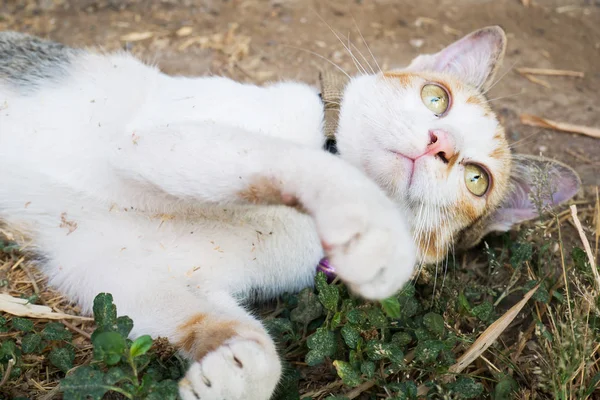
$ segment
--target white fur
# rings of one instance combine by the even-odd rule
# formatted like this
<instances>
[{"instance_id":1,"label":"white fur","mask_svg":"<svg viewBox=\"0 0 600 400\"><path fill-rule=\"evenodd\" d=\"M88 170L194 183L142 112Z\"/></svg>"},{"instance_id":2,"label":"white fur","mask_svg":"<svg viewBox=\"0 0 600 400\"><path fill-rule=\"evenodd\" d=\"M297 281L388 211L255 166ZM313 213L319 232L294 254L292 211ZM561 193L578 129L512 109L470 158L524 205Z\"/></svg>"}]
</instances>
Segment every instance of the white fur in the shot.
<instances>
[{"instance_id":1,"label":"white fur","mask_svg":"<svg viewBox=\"0 0 600 400\"><path fill-rule=\"evenodd\" d=\"M216 77L194 78L169 77L125 54L101 55L82 53L75 58L65 79L47 83L26 96L0 81L0 168L4 174L0 192L0 219L32 241L27 244L46 258L41 266L55 286L89 312L96 293L111 292L121 313L131 316L135 322L134 336L144 333L178 340L177 327L200 311L222 319L240 321L253 329L241 330L221 347L194 364L181 384L182 398L265 400L271 395L282 371L273 343L257 320L239 302L256 291L264 298L310 286L325 242L331 261L344 281L357 293L376 300L393 294L410 278L417 258L411 232L418 225L434 226L440 216L417 214L418 205L451 206L465 189L461 167L454 170L448 180L440 181L441 162L433 158L421 160L410 188L402 162L388 151L399 148L406 152L421 152L427 144L429 129L443 128L451 133L463 156L484 163L497 122L457 96L452 113L439 120L421 102L418 89L399 88L379 75L358 77L350 83L344 98L338 135L342 159L322 151L322 105L315 89L292 81L259 88ZM297 198L309 215L284 206L257 206L244 204L240 195L258 177L266 177L281 186L284 194Z\"/></svg>"},{"instance_id":2,"label":"white fur","mask_svg":"<svg viewBox=\"0 0 600 400\"><path fill-rule=\"evenodd\" d=\"M350 287L370 298L388 297L410 278L416 255L408 227L394 205L372 181L338 158L322 151L322 106L314 89L295 83L282 83L264 88L236 83L223 78L172 78L123 54L109 56L87 55L77 59L68 80L57 86L48 85L26 97L7 87L0 87L0 104L5 104L0 122L0 161L3 171L11 171L0 190L0 218L32 239L31 245L48 260L41 266L52 283L89 312L94 295L102 291L112 292L121 313L131 316L136 323L133 335L143 333L177 339L177 326L201 311L254 321L233 299L258 289L264 297L301 289L311 284L317 263L323 255L320 240L330 245L329 255ZM281 182L284 192L297 197L314 219L282 206L252 206L236 204L236 197L259 175ZM250 357L240 382L245 382L245 399L269 397L280 373L274 347L262 357ZM205 394L194 376L188 380L203 399L238 398L229 392L230 366L214 354L201 362L223 370L213 372L212 394ZM257 353L256 344L236 340L226 345L241 352ZM232 299L224 309L214 295ZM261 371L260 363L272 365Z\"/></svg>"}]
</instances>

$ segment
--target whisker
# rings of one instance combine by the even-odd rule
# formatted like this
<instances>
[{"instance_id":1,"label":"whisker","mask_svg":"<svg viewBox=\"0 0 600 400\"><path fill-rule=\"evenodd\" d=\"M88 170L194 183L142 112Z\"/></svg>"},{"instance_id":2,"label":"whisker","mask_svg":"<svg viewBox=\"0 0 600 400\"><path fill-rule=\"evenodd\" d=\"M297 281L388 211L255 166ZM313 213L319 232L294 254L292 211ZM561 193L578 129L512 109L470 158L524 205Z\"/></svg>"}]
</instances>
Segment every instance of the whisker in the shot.
<instances>
[{"instance_id":1,"label":"whisker","mask_svg":"<svg viewBox=\"0 0 600 400\"><path fill-rule=\"evenodd\" d=\"M520 95L524 93L524 91L521 91L521 92L499 97L491 99L488 99L487 102L490 103L493 101L494 101L507 98L514 97Z\"/></svg>"},{"instance_id":2,"label":"whisker","mask_svg":"<svg viewBox=\"0 0 600 400\"><path fill-rule=\"evenodd\" d=\"M532 138L535 134L536 135L542 131L540 130L536 130L536 131L529 135L513 143L508 146L510 149L514 149L513 148L523 144L526 143L527 140Z\"/></svg>"},{"instance_id":3,"label":"whisker","mask_svg":"<svg viewBox=\"0 0 600 400\"><path fill-rule=\"evenodd\" d=\"M519 60L517 60L494 82L493 82L491 86L489 87L484 91L481 93L485 95L487 93L494 87L511 71L512 71L516 64L517 64Z\"/></svg>"},{"instance_id":4,"label":"whisker","mask_svg":"<svg viewBox=\"0 0 600 400\"><path fill-rule=\"evenodd\" d=\"M320 14L313 9L313 11L317 16L330 30L339 41L346 50L352 59L359 73L364 74L362 75L367 74L366 70L354 55L351 50L344 42L336 31L332 28L330 24L328 24Z\"/></svg>"},{"instance_id":5,"label":"whisker","mask_svg":"<svg viewBox=\"0 0 600 400\"><path fill-rule=\"evenodd\" d=\"M352 17L353 21L356 28L362 41L367 49L372 58L380 73L384 73L383 72L380 66L371 50L358 26L358 25L353 15Z\"/></svg>"},{"instance_id":6,"label":"whisker","mask_svg":"<svg viewBox=\"0 0 600 400\"><path fill-rule=\"evenodd\" d=\"M375 71L369 62L356 45L350 42L349 37L349 33L348 35L348 45L355 49L361 57L365 62L371 71L372 74L375 74Z\"/></svg>"},{"instance_id":7,"label":"whisker","mask_svg":"<svg viewBox=\"0 0 600 400\"><path fill-rule=\"evenodd\" d=\"M344 69L334 62L326 57L310 50L298 47L289 45L282 45L282 46L291 48L305 52L318 57L328 62L336 68L345 75L349 79L351 79L351 77Z\"/></svg>"}]
</instances>

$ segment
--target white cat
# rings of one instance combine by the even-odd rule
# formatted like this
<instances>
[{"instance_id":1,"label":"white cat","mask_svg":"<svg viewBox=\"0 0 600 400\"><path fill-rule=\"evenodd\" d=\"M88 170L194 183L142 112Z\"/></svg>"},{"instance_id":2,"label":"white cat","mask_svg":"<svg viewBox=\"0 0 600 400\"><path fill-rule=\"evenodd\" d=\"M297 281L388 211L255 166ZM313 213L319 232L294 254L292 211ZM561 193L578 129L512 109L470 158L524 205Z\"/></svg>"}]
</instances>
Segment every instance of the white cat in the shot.
<instances>
[{"instance_id":1,"label":"white cat","mask_svg":"<svg viewBox=\"0 0 600 400\"><path fill-rule=\"evenodd\" d=\"M534 217L538 214L530 199L531 171L546 170L555 204L573 197L580 184L575 172L561 164L531 157L512 157L502 129L481 92L487 89L504 54L505 34L496 26L476 31L436 54L419 56L407 69L353 77L344 91L336 137L339 157L323 150L323 105L317 90L302 83L285 82L259 87L216 77L185 78L167 76L125 53L101 54L71 48L18 33L0 32L0 166L3 178L0 188L0 219L39 260L51 283L88 312L96 293L111 292L120 311L135 320L133 336L143 333L167 337L195 361L179 386L182 399L267 400L273 392L282 371L274 343L258 320L240 305L251 293L265 298L311 286L318 262L325 254L351 289L366 298L379 299L391 295L411 278L416 262L439 262L453 245L474 246L490 230L507 230L514 224Z\"/></svg>"}]
</instances>

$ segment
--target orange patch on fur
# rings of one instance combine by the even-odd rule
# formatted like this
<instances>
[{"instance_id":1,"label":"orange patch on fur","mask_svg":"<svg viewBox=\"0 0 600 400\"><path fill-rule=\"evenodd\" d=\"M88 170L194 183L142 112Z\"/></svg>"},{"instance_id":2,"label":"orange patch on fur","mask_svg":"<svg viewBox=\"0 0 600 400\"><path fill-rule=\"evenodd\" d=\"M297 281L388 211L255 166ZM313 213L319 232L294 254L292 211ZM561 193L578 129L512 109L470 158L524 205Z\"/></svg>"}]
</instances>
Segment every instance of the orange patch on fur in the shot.
<instances>
[{"instance_id":1,"label":"orange patch on fur","mask_svg":"<svg viewBox=\"0 0 600 400\"><path fill-rule=\"evenodd\" d=\"M498 128L494 134L493 139L497 141L504 141L504 129L500 127L501 128Z\"/></svg>"},{"instance_id":2,"label":"orange patch on fur","mask_svg":"<svg viewBox=\"0 0 600 400\"><path fill-rule=\"evenodd\" d=\"M470 224L477 219L480 214L471 200L472 199L464 198L459 201L457 210L468 222Z\"/></svg>"},{"instance_id":3,"label":"orange patch on fur","mask_svg":"<svg viewBox=\"0 0 600 400\"><path fill-rule=\"evenodd\" d=\"M218 320L206 314L199 313L194 316L177 328L181 338L175 343L185 351L193 356L195 360L200 360L207 354L217 349L221 346L228 340L237 335L236 329L238 322L230 320Z\"/></svg>"},{"instance_id":4,"label":"orange patch on fur","mask_svg":"<svg viewBox=\"0 0 600 400\"><path fill-rule=\"evenodd\" d=\"M445 256L445 252L440 243L436 229L431 231L423 232L420 237L417 238L417 244L421 259L428 263L436 262Z\"/></svg>"},{"instance_id":5,"label":"orange patch on fur","mask_svg":"<svg viewBox=\"0 0 600 400\"><path fill-rule=\"evenodd\" d=\"M273 181L275 180L262 176L260 176L252 182L247 188L238 193L238 197L252 204L282 204L282 195L280 187Z\"/></svg>"},{"instance_id":6,"label":"orange patch on fur","mask_svg":"<svg viewBox=\"0 0 600 400\"><path fill-rule=\"evenodd\" d=\"M456 152L452 157L448 159L447 171L449 172L453 167L458 160L460 156L460 152Z\"/></svg>"},{"instance_id":7,"label":"orange patch on fur","mask_svg":"<svg viewBox=\"0 0 600 400\"><path fill-rule=\"evenodd\" d=\"M481 105L481 103L482 103L480 98L476 96L470 96L466 101L467 104Z\"/></svg>"},{"instance_id":8,"label":"orange patch on fur","mask_svg":"<svg viewBox=\"0 0 600 400\"><path fill-rule=\"evenodd\" d=\"M385 77L393 79L400 83L400 85L404 87L408 87L412 85L413 81L417 76L411 73L405 72L385 72L384 75Z\"/></svg>"},{"instance_id":9,"label":"orange patch on fur","mask_svg":"<svg viewBox=\"0 0 600 400\"><path fill-rule=\"evenodd\" d=\"M239 198L251 204L258 204L275 205L282 204L296 209L301 212L306 212L302 205L295 196L281 192L281 185L276 183L273 179L262 176L259 176L245 189L238 193Z\"/></svg>"},{"instance_id":10,"label":"orange patch on fur","mask_svg":"<svg viewBox=\"0 0 600 400\"><path fill-rule=\"evenodd\" d=\"M506 157L507 155L507 149L504 147L497 147L490 153L490 157L493 158L498 159L502 159Z\"/></svg>"}]
</instances>

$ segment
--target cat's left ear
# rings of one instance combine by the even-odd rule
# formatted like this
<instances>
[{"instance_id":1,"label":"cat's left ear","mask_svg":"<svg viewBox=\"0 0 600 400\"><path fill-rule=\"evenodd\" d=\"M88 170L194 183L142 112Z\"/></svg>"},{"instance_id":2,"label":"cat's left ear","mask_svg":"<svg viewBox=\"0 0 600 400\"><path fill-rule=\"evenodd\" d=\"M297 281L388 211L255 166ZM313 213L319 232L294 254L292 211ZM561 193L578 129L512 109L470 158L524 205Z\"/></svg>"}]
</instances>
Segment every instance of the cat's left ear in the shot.
<instances>
[{"instance_id":1,"label":"cat's left ear","mask_svg":"<svg viewBox=\"0 0 600 400\"><path fill-rule=\"evenodd\" d=\"M502 28L498 26L490 26L473 32L469 34L435 54L421 55L413 60L406 70L419 71L430 71L450 73L465 82L482 90L487 90L492 83L495 75L501 64L505 53L506 45L506 36Z\"/></svg>"},{"instance_id":2,"label":"cat's left ear","mask_svg":"<svg viewBox=\"0 0 600 400\"><path fill-rule=\"evenodd\" d=\"M472 247L479 243L484 236L492 232L506 232L518 224L538 217L559 204L569 200L575 196L581 185L580 177L572 168L560 162L541 157L526 155L513 155L512 167L507 197L497 209L464 232L456 247L465 249Z\"/></svg>"}]
</instances>

